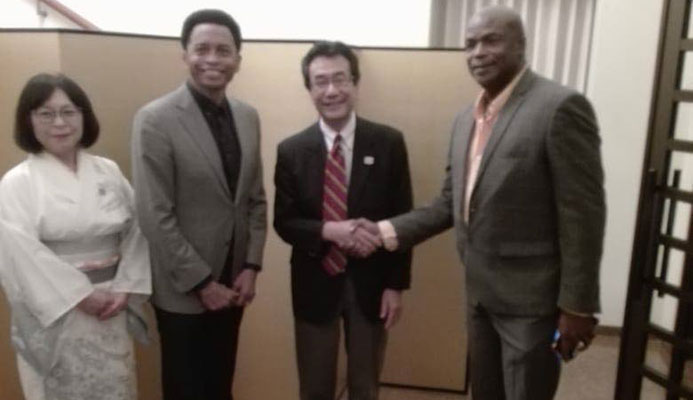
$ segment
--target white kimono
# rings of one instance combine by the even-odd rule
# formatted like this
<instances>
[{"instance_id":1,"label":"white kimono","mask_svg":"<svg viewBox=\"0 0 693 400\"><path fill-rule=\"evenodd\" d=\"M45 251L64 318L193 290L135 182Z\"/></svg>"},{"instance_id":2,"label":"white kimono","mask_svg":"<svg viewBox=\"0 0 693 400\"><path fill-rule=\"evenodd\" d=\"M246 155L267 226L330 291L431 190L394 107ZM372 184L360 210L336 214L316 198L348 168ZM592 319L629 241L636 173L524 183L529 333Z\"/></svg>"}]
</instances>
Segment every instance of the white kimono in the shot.
<instances>
[{"instance_id":1,"label":"white kimono","mask_svg":"<svg viewBox=\"0 0 693 400\"><path fill-rule=\"evenodd\" d=\"M133 342L127 328L139 325L143 322L133 310L138 308L152 291L148 248L136 222L132 189L114 162L80 151L77 158L77 173L73 172L48 152L32 155L9 171L0 182L0 239L3 263L0 267L0 278L12 310L12 343L18 354L18 366L26 400L136 399L136 384ZM96 288L130 293L128 309L103 322L77 309L76 305Z\"/></svg>"}]
</instances>

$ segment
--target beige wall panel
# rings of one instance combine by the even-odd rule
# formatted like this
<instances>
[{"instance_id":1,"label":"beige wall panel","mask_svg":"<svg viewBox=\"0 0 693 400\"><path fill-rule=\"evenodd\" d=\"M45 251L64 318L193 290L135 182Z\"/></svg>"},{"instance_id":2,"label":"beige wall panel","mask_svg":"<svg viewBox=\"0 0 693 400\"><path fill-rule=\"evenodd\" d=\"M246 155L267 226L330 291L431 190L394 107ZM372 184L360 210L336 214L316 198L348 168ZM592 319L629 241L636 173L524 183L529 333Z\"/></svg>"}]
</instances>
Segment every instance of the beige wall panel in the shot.
<instances>
[{"instance_id":1,"label":"beige wall panel","mask_svg":"<svg viewBox=\"0 0 693 400\"><path fill-rule=\"evenodd\" d=\"M60 70L60 62L58 40L58 35L54 33L26 33L15 32L0 34L0 52L2 59L0 63L0 118L0 175L24 158L25 154L14 145L13 137L14 115L16 107L16 102L25 83L31 76L39 72ZM10 345L9 334L9 311L4 295L0 295L0 398L9 400L22 399L15 364L15 354Z\"/></svg>"},{"instance_id":2,"label":"beige wall panel","mask_svg":"<svg viewBox=\"0 0 693 400\"><path fill-rule=\"evenodd\" d=\"M274 190L273 178L276 159L276 147L280 141L301 129L315 119L315 112L303 88L298 64L308 46L304 44L280 43L244 43L241 53L243 58L240 70L229 89L231 93L256 107L260 115L262 130L262 157L264 165L265 188L268 201L268 238L264 258L264 270L258 279L258 291L256 299L244 317L235 383L235 393L239 399L265 398L270 399L298 399L298 379L295 360L293 319L291 307L289 258L290 247L279 238L272 227ZM344 372L339 375L344 381Z\"/></svg>"},{"instance_id":3,"label":"beige wall panel","mask_svg":"<svg viewBox=\"0 0 693 400\"><path fill-rule=\"evenodd\" d=\"M0 35L0 52L2 59L0 63L0 122L0 172L4 172L24 158L24 153L17 149L12 139L14 123L14 116L17 100L22 89L28 79L35 74L41 72L60 72L60 58L58 42L60 36L55 33L37 33L5 32Z\"/></svg>"},{"instance_id":4,"label":"beige wall panel","mask_svg":"<svg viewBox=\"0 0 693 400\"><path fill-rule=\"evenodd\" d=\"M141 106L181 84L186 75L185 66L181 60L182 51L179 42L168 39L146 38L69 33L60 34L62 72L77 81L89 95L101 126L101 136L91 151L97 154L103 155L116 161L126 175L130 178L130 154L129 147L132 119L134 114Z\"/></svg>"},{"instance_id":5,"label":"beige wall panel","mask_svg":"<svg viewBox=\"0 0 693 400\"><path fill-rule=\"evenodd\" d=\"M424 205L439 193L443 179L452 122L461 107L473 99L476 89L466 70L463 55L458 51L398 50L362 50L360 54L362 73L359 108L364 116L393 125L403 131L407 143L416 206ZM453 231L449 231L415 248L412 270L412 289L405 294L403 318L390 335L382 379L383 382L453 389L461 389L463 385L466 338L464 327L464 311L463 272L455 248Z\"/></svg>"},{"instance_id":6,"label":"beige wall panel","mask_svg":"<svg viewBox=\"0 0 693 400\"><path fill-rule=\"evenodd\" d=\"M258 280L258 296L245 315L242 329L235 389L239 398L298 399L289 280L289 247L279 240L271 227L274 190L272 182L278 142L317 120L316 113L304 88L300 71L300 59L310 45L298 43L253 43L244 43L242 67L231 86L230 93L258 107L262 123L265 182L270 209L268 239L265 255L265 270ZM1 32L0 49L9 49L21 55L2 63L3 89L0 93L0 113L13 108L19 90L28 76L37 71L57 69L58 48L61 52L62 71L77 80L90 95L102 126L102 136L92 151L116 160L129 177L129 144L132 116L140 106L179 85L186 75L178 42L174 40L136 37L66 33L20 34ZM359 114L398 127L406 134L417 206L426 202L438 193L442 180L451 122L460 105L469 101L476 90L467 75L459 51L360 50L363 78L360 90ZM412 289L405 297L404 318L391 334L383 379L388 382L459 389L462 385L465 341L463 330L463 278L451 234L447 233L420 246L415 252ZM0 385L3 399L18 399L13 353L9 349L6 305L0 306ZM160 399L158 345L155 339L151 346L139 350L140 399ZM0 137L0 174L24 157L13 145L9 134ZM32 60L23 49L38 47L54 55L52 59ZM4 114L0 121L9 133L12 118ZM31 37L38 45L25 46ZM10 387L12 396L7 396L5 387ZM340 382L344 380L343 367Z\"/></svg>"}]
</instances>

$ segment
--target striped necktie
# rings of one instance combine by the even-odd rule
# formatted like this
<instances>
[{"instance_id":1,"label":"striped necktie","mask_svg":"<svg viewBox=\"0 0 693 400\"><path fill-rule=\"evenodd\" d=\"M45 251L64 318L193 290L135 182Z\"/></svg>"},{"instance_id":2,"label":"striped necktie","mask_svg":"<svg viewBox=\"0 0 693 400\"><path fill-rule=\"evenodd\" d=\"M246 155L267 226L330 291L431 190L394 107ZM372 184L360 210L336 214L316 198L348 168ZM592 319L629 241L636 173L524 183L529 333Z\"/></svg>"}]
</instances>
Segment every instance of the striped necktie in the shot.
<instances>
[{"instance_id":1,"label":"striped necktie","mask_svg":"<svg viewBox=\"0 0 693 400\"><path fill-rule=\"evenodd\" d=\"M322 209L324 221L342 221L347 219L347 186L345 161L341 146L342 137L338 134L335 138L332 150L329 152L325 166ZM322 266L327 273L332 276L344 272L347 263L347 259L344 253L336 244L332 244L327 254L322 261Z\"/></svg>"}]
</instances>

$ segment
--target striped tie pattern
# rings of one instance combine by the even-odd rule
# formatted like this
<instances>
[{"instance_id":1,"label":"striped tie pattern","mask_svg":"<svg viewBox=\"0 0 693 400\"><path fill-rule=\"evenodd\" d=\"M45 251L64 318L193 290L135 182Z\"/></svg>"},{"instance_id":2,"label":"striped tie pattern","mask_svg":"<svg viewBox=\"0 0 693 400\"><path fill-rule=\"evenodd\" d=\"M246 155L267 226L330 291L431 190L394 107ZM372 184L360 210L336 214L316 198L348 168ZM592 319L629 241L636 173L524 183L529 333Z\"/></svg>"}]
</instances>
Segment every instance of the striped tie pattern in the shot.
<instances>
[{"instance_id":1,"label":"striped tie pattern","mask_svg":"<svg viewBox=\"0 0 693 400\"><path fill-rule=\"evenodd\" d=\"M345 161L341 146L342 139L340 135L336 135L334 142L333 147L328 156L325 166L322 209L324 221L342 221L347 219L347 186ZM337 245L333 244L322 261L322 266L327 273L332 276L344 272L347 262L346 255L341 251Z\"/></svg>"}]
</instances>

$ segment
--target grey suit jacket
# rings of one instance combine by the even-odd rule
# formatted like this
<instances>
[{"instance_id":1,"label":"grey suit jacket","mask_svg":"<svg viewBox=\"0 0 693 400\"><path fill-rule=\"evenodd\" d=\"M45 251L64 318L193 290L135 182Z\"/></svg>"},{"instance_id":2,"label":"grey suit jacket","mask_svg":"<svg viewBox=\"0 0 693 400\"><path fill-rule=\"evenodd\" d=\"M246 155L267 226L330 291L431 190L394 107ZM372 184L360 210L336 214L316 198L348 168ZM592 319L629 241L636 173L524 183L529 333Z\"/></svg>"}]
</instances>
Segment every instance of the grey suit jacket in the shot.
<instances>
[{"instance_id":1,"label":"grey suit jacket","mask_svg":"<svg viewBox=\"0 0 693 400\"><path fill-rule=\"evenodd\" d=\"M153 273L153 303L160 308L177 313L200 313L205 310L191 289L209 275L218 279L222 271L230 244L234 244L232 277L237 276L246 262L261 265L266 234L266 203L260 154L260 128L258 115L254 108L237 100L230 100L242 156L241 165L235 198L231 197L217 146L205 118L185 84L174 91L142 107L137 113L134 120L132 143L133 178L136 196L136 203L142 231L149 241Z\"/></svg>"},{"instance_id":2,"label":"grey suit jacket","mask_svg":"<svg viewBox=\"0 0 693 400\"><path fill-rule=\"evenodd\" d=\"M576 312L592 313L599 311L599 272L606 212L598 130L595 116L589 102L580 94L534 74L528 70L518 83L499 115L485 150L470 201L468 224L463 220L468 146L474 130L473 108L467 108L458 115L453 125L447 170L441 193L432 203L392 220L401 246L407 248L454 225L457 237L457 247L466 270L468 301L474 304L480 303L493 312L512 315L546 315L555 312L557 307Z\"/></svg>"}]
</instances>

